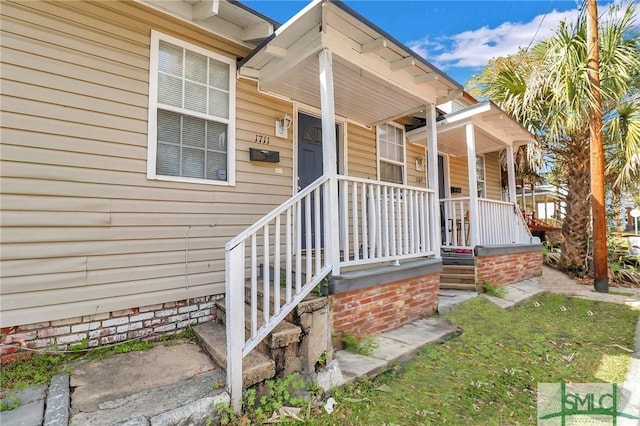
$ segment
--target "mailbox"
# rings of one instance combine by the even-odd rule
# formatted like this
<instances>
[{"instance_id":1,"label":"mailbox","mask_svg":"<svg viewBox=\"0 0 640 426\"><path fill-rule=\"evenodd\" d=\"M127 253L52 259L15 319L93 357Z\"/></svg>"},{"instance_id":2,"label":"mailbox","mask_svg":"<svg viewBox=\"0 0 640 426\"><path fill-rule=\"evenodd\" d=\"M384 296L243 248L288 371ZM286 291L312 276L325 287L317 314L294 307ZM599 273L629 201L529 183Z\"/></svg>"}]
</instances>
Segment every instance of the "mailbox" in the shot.
<instances>
[{"instance_id":1,"label":"mailbox","mask_svg":"<svg viewBox=\"0 0 640 426\"><path fill-rule=\"evenodd\" d=\"M278 151L273 151L261 149L253 148L249 148L250 156L250 161L257 161L273 163L278 163L280 160Z\"/></svg>"}]
</instances>

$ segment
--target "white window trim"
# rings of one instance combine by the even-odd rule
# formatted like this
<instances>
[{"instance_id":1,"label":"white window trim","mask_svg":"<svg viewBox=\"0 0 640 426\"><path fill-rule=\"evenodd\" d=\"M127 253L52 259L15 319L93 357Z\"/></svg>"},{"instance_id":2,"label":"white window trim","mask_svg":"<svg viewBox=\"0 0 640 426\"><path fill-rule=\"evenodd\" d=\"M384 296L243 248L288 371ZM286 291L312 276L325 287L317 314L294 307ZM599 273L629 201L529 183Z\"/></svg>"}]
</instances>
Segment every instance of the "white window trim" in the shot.
<instances>
[{"instance_id":1,"label":"white window trim","mask_svg":"<svg viewBox=\"0 0 640 426\"><path fill-rule=\"evenodd\" d=\"M482 182L484 184L483 187L483 194L478 195L479 198L486 198L487 196L486 170L487 165L485 156L483 155L476 155L476 161L477 163L477 159L481 158L482 159L483 167L483 175L481 180L480 176L476 173L476 192L477 190L478 183Z\"/></svg>"},{"instance_id":2,"label":"white window trim","mask_svg":"<svg viewBox=\"0 0 640 426\"><path fill-rule=\"evenodd\" d=\"M406 159L407 157L406 152L407 146L406 137L406 133L404 127L393 122L388 122L379 125L388 125L402 130L403 144L403 162L399 162L392 160L387 159L380 156L380 135L378 131L378 126L375 127L376 133L376 145L377 167L377 180L381 181L380 165L381 161L386 162L390 164L398 165L402 167L403 171L402 175L403 179L402 185L407 185L407 172Z\"/></svg>"},{"instance_id":3,"label":"white window trim","mask_svg":"<svg viewBox=\"0 0 640 426\"><path fill-rule=\"evenodd\" d=\"M224 186L235 186L236 171L235 166L236 112L236 78L235 59L227 57L151 29L149 86L148 125L147 161L147 179ZM157 159L157 149L158 69L159 41L162 40L230 65L229 80L229 119L217 119L218 122L227 124L227 181L221 181L188 177L161 175L156 174ZM193 117L208 118L208 116L193 112ZM163 109L172 110L171 106L163 106Z\"/></svg>"}]
</instances>

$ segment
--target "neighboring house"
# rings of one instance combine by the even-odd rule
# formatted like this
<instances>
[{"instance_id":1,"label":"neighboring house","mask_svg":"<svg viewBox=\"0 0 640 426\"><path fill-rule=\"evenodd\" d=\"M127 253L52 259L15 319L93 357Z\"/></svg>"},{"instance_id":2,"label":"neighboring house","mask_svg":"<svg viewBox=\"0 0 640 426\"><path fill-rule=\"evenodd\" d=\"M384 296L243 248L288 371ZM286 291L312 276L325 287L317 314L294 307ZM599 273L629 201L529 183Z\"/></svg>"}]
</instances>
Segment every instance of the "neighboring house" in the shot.
<instances>
[{"instance_id":1,"label":"neighboring house","mask_svg":"<svg viewBox=\"0 0 640 426\"><path fill-rule=\"evenodd\" d=\"M541 255L517 209L512 153L515 146L532 141L532 136L491 102L475 103L456 82L341 2L315 0L282 27L234 1L144 1L76 2L3 1L2 6L2 289L2 344L20 343L34 348L85 343L91 346L182 330L189 324L215 320L211 302L227 295L228 336L241 336L245 281L251 283L251 335L246 343L233 338L231 356L247 352L328 274L333 331L367 334L391 329L436 310L442 252L475 253L476 280L504 284L540 274ZM285 298L257 324L257 288ZM509 200L501 201L499 152L506 149L509 167ZM3 358L18 356L15 347L3 347Z\"/></svg>"}]
</instances>

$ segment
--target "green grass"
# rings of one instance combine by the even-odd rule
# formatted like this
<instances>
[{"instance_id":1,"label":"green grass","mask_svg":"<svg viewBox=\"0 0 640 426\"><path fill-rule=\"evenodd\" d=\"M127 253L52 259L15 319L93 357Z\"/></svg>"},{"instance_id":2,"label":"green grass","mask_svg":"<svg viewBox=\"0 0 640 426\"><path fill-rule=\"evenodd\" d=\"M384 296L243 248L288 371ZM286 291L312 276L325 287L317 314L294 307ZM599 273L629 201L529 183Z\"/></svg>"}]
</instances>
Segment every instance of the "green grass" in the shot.
<instances>
[{"instance_id":1,"label":"green grass","mask_svg":"<svg viewBox=\"0 0 640 426\"><path fill-rule=\"evenodd\" d=\"M377 377L332 392L338 404L333 415L317 414L306 424L329 425L339 424L360 425L417 425L464 424L477 425L536 424L536 384L544 382L623 382L630 356L626 349L633 348L633 336L639 312L623 306L554 295L545 295L511 311L503 311L483 298L477 298L451 311L447 317L464 330L464 334L441 345L426 348L410 363Z\"/></svg>"}]
</instances>

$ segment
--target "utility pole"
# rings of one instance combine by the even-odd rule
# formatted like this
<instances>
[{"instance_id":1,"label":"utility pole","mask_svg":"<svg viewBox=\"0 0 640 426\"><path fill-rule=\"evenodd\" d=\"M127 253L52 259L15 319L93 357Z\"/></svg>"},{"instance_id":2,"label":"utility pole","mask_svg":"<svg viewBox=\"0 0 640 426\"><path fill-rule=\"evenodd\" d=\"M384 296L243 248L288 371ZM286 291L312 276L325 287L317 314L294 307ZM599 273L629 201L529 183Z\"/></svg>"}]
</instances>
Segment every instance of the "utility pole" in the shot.
<instances>
[{"instance_id":1,"label":"utility pole","mask_svg":"<svg viewBox=\"0 0 640 426\"><path fill-rule=\"evenodd\" d=\"M590 176L592 215L594 288L596 292L608 293L608 272L607 255L604 177L604 161L602 127L602 115L600 90L598 25L597 12L597 0L586 0L588 67L588 74L590 82L593 104L590 110L589 126L590 130Z\"/></svg>"}]
</instances>

